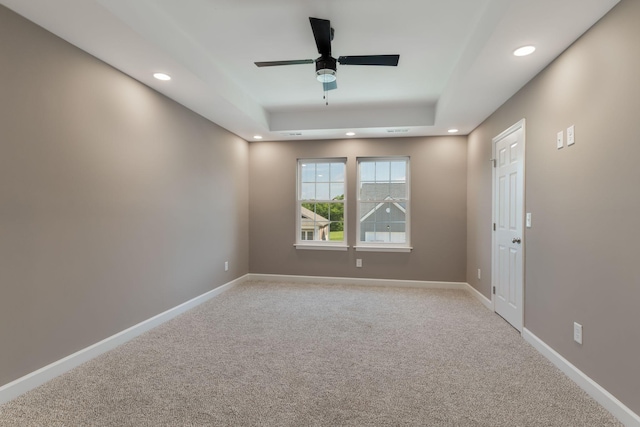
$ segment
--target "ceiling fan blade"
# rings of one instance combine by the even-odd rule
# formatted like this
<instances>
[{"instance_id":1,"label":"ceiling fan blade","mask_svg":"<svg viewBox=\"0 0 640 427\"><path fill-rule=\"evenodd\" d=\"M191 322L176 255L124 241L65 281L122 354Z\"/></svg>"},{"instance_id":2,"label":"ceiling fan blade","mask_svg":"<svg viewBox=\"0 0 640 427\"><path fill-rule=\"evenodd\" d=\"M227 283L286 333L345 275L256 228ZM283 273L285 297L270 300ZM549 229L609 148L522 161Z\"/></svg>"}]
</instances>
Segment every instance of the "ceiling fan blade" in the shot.
<instances>
[{"instance_id":1,"label":"ceiling fan blade","mask_svg":"<svg viewBox=\"0 0 640 427\"><path fill-rule=\"evenodd\" d=\"M324 91L328 91L337 89L337 81L334 80L333 82L323 83L323 89Z\"/></svg>"},{"instance_id":2,"label":"ceiling fan blade","mask_svg":"<svg viewBox=\"0 0 640 427\"><path fill-rule=\"evenodd\" d=\"M288 65L311 64L315 62L313 59L306 59L302 60L298 60L278 61L256 62L255 63L256 66L261 67L277 66Z\"/></svg>"},{"instance_id":3,"label":"ceiling fan blade","mask_svg":"<svg viewBox=\"0 0 640 427\"><path fill-rule=\"evenodd\" d=\"M362 65L385 66L397 66L399 59L399 55L365 55L361 56L340 56L338 59L338 63L342 65Z\"/></svg>"},{"instance_id":4,"label":"ceiling fan blade","mask_svg":"<svg viewBox=\"0 0 640 427\"><path fill-rule=\"evenodd\" d=\"M316 43L318 50L321 56L331 56L331 48L332 32L329 20L314 18L311 17L309 18Z\"/></svg>"}]
</instances>

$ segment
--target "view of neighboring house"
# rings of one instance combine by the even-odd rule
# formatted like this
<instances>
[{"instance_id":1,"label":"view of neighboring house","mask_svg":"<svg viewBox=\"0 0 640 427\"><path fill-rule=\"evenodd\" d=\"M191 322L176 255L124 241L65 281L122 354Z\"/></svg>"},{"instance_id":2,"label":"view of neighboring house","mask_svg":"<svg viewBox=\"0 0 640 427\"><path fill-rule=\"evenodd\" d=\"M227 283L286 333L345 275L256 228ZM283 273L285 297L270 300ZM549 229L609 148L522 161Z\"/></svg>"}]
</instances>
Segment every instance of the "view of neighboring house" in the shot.
<instances>
[{"instance_id":1,"label":"view of neighboring house","mask_svg":"<svg viewBox=\"0 0 640 427\"><path fill-rule=\"evenodd\" d=\"M329 227L330 221L323 217L304 207L301 207L301 240L329 240Z\"/></svg>"},{"instance_id":2,"label":"view of neighboring house","mask_svg":"<svg viewBox=\"0 0 640 427\"><path fill-rule=\"evenodd\" d=\"M367 242L392 243L406 243L406 183L394 183L384 182L382 183L362 183L360 198L360 240Z\"/></svg>"}]
</instances>

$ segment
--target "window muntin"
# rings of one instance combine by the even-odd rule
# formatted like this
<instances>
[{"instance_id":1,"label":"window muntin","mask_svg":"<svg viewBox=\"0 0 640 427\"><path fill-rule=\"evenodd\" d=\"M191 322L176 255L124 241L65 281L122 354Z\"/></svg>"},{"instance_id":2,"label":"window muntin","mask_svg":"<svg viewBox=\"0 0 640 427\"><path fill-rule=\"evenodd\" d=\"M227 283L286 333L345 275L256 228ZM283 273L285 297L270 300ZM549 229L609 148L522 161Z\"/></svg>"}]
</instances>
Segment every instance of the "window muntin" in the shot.
<instances>
[{"instance_id":1,"label":"window muntin","mask_svg":"<svg viewBox=\"0 0 640 427\"><path fill-rule=\"evenodd\" d=\"M357 246L388 247L408 247L410 243L409 235L409 208L410 202L409 193L409 157L394 157L390 158L358 158L358 201Z\"/></svg>"},{"instance_id":2,"label":"window muntin","mask_svg":"<svg viewBox=\"0 0 640 427\"><path fill-rule=\"evenodd\" d=\"M345 225L346 159L299 159L298 164L297 220L297 244L345 244Z\"/></svg>"}]
</instances>

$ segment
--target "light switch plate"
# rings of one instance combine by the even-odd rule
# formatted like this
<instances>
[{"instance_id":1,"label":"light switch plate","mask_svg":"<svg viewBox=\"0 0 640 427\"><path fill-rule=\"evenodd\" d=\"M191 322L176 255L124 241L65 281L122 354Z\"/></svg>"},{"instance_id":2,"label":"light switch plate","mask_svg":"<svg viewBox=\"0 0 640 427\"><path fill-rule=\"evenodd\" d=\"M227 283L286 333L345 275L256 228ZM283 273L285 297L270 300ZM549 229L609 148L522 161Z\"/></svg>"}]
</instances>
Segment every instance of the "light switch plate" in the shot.
<instances>
[{"instance_id":1,"label":"light switch plate","mask_svg":"<svg viewBox=\"0 0 640 427\"><path fill-rule=\"evenodd\" d=\"M532 226L532 214L530 213L526 213L526 226L527 228L531 228Z\"/></svg>"},{"instance_id":2,"label":"light switch plate","mask_svg":"<svg viewBox=\"0 0 640 427\"><path fill-rule=\"evenodd\" d=\"M582 344L583 342L583 336L582 325L577 323L578 322L574 322L574 341L578 343L578 344Z\"/></svg>"},{"instance_id":3,"label":"light switch plate","mask_svg":"<svg viewBox=\"0 0 640 427\"><path fill-rule=\"evenodd\" d=\"M557 147L558 149L562 149L564 146L564 133L565 132L561 131L557 133Z\"/></svg>"},{"instance_id":4,"label":"light switch plate","mask_svg":"<svg viewBox=\"0 0 640 427\"><path fill-rule=\"evenodd\" d=\"M568 128L567 129L567 146L569 146L575 144L575 126L573 125Z\"/></svg>"}]
</instances>

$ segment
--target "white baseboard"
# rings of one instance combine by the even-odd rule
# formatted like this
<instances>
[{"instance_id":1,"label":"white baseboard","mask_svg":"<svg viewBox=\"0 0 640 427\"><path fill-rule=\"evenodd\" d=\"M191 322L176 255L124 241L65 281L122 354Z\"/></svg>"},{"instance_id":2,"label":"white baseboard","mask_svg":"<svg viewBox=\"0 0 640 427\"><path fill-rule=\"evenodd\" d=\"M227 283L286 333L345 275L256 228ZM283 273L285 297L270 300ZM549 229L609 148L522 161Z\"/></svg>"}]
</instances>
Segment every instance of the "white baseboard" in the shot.
<instances>
[{"instance_id":1,"label":"white baseboard","mask_svg":"<svg viewBox=\"0 0 640 427\"><path fill-rule=\"evenodd\" d=\"M401 280L379 279L354 278L336 277L306 276L281 275L264 274L248 274L248 280L271 282L290 283L336 284L390 287L404 287L428 289L444 289L465 290L491 311L493 311L493 305L491 300L487 298L466 282L447 282L425 281Z\"/></svg>"},{"instance_id":2,"label":"white baseboard","mask_svg":"<svg viewBox=\"0 0 640 427\"><path fill-rule=\"evenodd\" d=\"M417 288L428 289L446 289L467 290L468 283L461 282L446 282L424 281L404 280L382 279L357 278L335 277L309 276L280 275L266 274L249 274L247 278L249 280L270 282L291 283L331 284L348 285L358 285L367 286Z\"/></svg>"},{"instance_id":3,"label":"white baseboard","mask_svg":"<svg viewBox=\"0 0 640 427\"><path fill-rule=\"evenodd\" d=\"M634 412L621 402L605 389L581 371L526 328L524 328L522 334L523 338L564 373L588 394L606 409L627 427L640 427L640 416Z\"/></svg>"},{"instance_id":4,"label":"white baseboard","mask_svg":"<svg viewBox=\"0 0 640 427\"><path fill-rule=\"evenodd\" d=\"M485 307L493 312L494 310L492 300L486 297L476 289L469 284L467 282L466 286L466 290L474 297L485 306Z\"/></svg>"},{"instance_id":5,"label":"white baseboard","mask_svg":"<svg viewBox=\"0 0 640 427\"><path fill-rule=\"evenodd\" d=\"M444 289L465 290L491 311L493 311L493 305L491 300L487 298L466 282L447 282L380 279L355 278L335 277L309 276L277 275L271 274L248 274L248 280L271 282L290 283L334 284L391 287L395 287L431 289Z\"/></svg>"},{"instance_id":6,"label":"white baseboard","mask_svg":"<svg viewBox=\"0 0 640 427\"><path fill-rule=\"evenodd\" d=\"M102 354L181 314L230 289L234 286L246 280L247 274L205 293L118 333L68 356L39 369L0 387L0 404L5 403L84 363Z\"/></svg>"}]
</instances>

